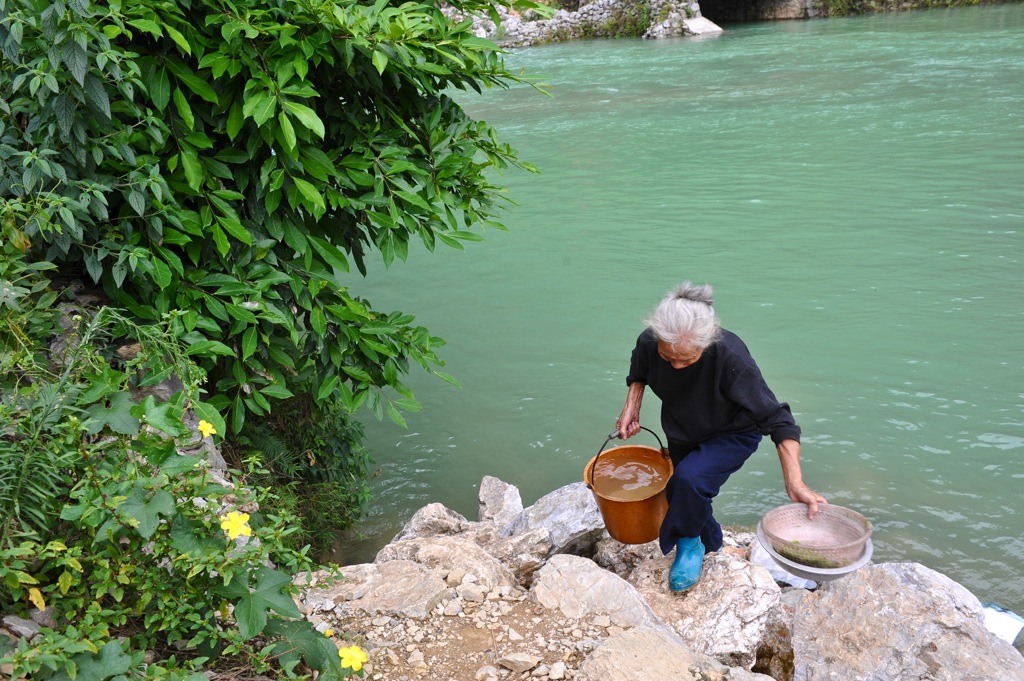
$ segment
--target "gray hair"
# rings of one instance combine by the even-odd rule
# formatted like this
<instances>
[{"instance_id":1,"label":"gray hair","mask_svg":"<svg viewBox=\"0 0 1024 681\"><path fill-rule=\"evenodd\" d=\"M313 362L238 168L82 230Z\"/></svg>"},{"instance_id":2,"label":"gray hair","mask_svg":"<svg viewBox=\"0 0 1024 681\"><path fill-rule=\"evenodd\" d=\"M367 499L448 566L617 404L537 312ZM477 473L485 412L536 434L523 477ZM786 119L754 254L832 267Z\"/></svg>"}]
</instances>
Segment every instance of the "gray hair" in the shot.
<instances>
[{"instance_id":1,"label":"gray hair","mask_svg":"<svg viewBox=\"0 0 1024 681\"><path fill-rule=\"evenodd\" d=\"M667 293L650 316L644 322L657 339L675 347L683 347L703 350L718 340L721 334L720 324L713 307L713 290L710 284L696 285L687 280Z\"/></svg>"}]
</instances>

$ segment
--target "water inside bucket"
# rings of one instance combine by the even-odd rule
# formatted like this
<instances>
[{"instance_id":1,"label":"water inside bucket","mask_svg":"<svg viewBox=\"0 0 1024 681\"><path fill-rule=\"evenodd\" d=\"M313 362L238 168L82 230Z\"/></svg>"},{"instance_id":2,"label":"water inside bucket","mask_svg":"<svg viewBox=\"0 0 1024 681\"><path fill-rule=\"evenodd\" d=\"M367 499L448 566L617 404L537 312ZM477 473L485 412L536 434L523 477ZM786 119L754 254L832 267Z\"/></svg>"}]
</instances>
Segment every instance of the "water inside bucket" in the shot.
<instances>
[{"instance_id":1,"label":"water inside bucket","mask_svg":"<svg viewBox=\"0 0 1024 681\"><path fill-rule=\"evenodd\" d=\"M666 485L665 472L657 467L645 462L635 461L620 462L612 460L607 462L599 461L594 471L593 484L596 492L606 498L624 501L633 501L648 498L662 489Z\"/></svg>"}]
</instances>

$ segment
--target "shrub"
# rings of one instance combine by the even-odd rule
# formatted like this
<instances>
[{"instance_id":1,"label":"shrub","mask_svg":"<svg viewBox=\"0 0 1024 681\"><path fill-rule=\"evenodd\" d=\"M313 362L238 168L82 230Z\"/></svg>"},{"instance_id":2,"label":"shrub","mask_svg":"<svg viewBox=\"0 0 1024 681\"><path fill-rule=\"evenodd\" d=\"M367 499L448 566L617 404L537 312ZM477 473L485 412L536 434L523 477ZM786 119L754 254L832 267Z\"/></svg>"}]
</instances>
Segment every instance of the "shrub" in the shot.
<instances>
[{"instance_id":1,"label":"shrub","mask_svg":"<svg viewBox=\"0 0 1024 681\"><path fill-rule=\"evenodd\" d=\"M364 271L367 254L378 250L385 263L407 258L410 240L459 248L495 222L501 194L487 173L518 161L487 124L471 119L446 92L508 85L521 79L507 72L493 44L473 36L469 22L452 26L436 5L276 0L91 2L87 0L3 0L0 4L0 219L32 262L56 262L64 279L93 283L140 322L159 323L176 310L169 327L209 376L210 401L239 433L248 415L266 415L274 401L308 393L316 402L337 401L350 413L367 404L373 413L404 423L400 411L420 407L400 378L413 362L449 381L435 352L441 341L400 312L381 313L349 289L351 267ZM484 0L455 2L462 11L494 11Z\"/></svg>"},{"instance_id":2,"label":"shrub","mask_svg":"<svg viewBox=\"0 0 1024 681\"><path fill-rule=\"evenodd\" d=\"M29 607L51 608L55 624L30 643L23 639L15 650L0 651L0 661L11 666L13 678L54 679L97 679L155 676L199 679L203 668L249 669L257 674L274 668L290 674L300 662L332 679L344 676L335 645L302 619L291 597L292 574L313 567L307 549L289 548L288 536L296 530L294 518L258 512L263 495L212 477L205 456L187 452L202 437L182 420L203 377L174 336L136 327L131 320L105 307L91 315L65 307L59 320L66 330L46 362L23 362L19 372L0 381L7 424L0 441L0 611L26 617ZM32 327L27 320L48 313L24 300L20 314L4 305L8 328L31 347L39 347L47 327ZM182 378L184 389L165 401L131 394L169 369ZM138 338L137 355L119 370L103 353L104 340L118 333ZM146 666L145 652L154 651L158 659ZM211 432L213 425L200 421L200 430ZM251 541L234 541L241 535L251 535Z\"/></svg>"},{"instance_id":3,"label":"shrub","mask_svg":"<svg viewBox=\"0 0 1024 681\"><path fill-rule=\"evenodd\" d=\"M239 469L248 471L246 484L266 486L272 508L288 509L302 518L301 526L292 538L298 545L309 544L311 556L324 555L337 535L357 523L369 511L370 493L368 484L371 462L369 453L362 445L363 428L336 402L318 404L308 396L298 396L280 403L266 420L248 422L234 442L226 443L223 452L228 463Z\"/></svg>"},{"instance_id":4,"label":"shrub","mask_svg":"<svg viewBox=\"0 0 1024 681\"><path fill-rule=\"evenodd\" d=\"M269 512L270 490L237 488L212 477L202 458L178 447L199 437L182 420L190 408L221 436L268 417L274 404L306 409L349 426L340 441L321 429L307 435L331 465L300 472L320 485L367 474L352 415L364 405L403 424L401 412L420 406L400 378L415 363L449 381L434 350L443 343L402 312L382 313L349 290L350 266L365 273L365 257L377 250L386 264L407 257L411 239L459 248L495 222L502 194L488 174L519 162L488 125L470 118L446 92L514 84L493 45L472 35L468 22L453 26L435 5L281 0L91 2L87 0L0 0L0 531L0 610L25 616L30 607L52 606L57 627L1 656L15 675L41 679L204 678L198 670L219 664L293 677L315 669L326 679L344 676L334 645L299 617L290 595L291 574L311 568L308 548L294 543L295 518ZM183 388L166 401L138 392L173 375ZM68 289L114 305L92 313L68 303ZM461 11L494 11L482 0L455 1ZM122 357L117 351L129 338L138 347ZM145 651L157 651L158 663L146 664Z\"/></svg>"}]
</instances>

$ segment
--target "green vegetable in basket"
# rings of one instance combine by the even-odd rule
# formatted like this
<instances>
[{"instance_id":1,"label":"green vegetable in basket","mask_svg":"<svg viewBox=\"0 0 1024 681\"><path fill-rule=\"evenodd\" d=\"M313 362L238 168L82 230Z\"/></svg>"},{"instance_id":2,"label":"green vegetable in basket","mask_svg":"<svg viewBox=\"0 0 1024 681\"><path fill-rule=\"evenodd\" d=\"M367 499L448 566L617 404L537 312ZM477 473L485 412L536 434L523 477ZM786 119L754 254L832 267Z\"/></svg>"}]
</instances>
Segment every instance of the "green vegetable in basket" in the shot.
<instances>
[{"instance_id":1,"label":"green vegetable in basket","mask_svg":"<svg viewBox=\"0 0 1024 681\"><path fill-rule=\"evenodd\" d=\"M841 567L838 562L816 555L808 551L802 550L797 550L776 546L776 550L779 554L788 559L806 566L827 569L832 569Z\"/></svg>"}]
</instances>

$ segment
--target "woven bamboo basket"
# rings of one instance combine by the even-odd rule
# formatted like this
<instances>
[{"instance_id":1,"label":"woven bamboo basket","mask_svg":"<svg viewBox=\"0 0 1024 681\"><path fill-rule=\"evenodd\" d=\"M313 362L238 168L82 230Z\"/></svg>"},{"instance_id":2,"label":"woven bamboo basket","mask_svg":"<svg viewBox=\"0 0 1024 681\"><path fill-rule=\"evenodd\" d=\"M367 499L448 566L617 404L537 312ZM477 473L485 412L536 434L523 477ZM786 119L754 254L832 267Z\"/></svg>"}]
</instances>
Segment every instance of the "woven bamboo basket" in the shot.
<instances>
[{"instance_id":1,"label":"woven bamboo basket","mask_svg":"<svg viewBox=\"0 0 1024 681\"><path fill-rule=\"evenodd\" d=\"M831 569L847 566L856 561L862 556L873 529L869 520L856 511L832 504L819 504L819 511L813 519L807 519L807 506L803 504L790 504L769 511L760 522L762 530L776 552L789 560L812 567Z\"/></svg>"}]
</instances>

